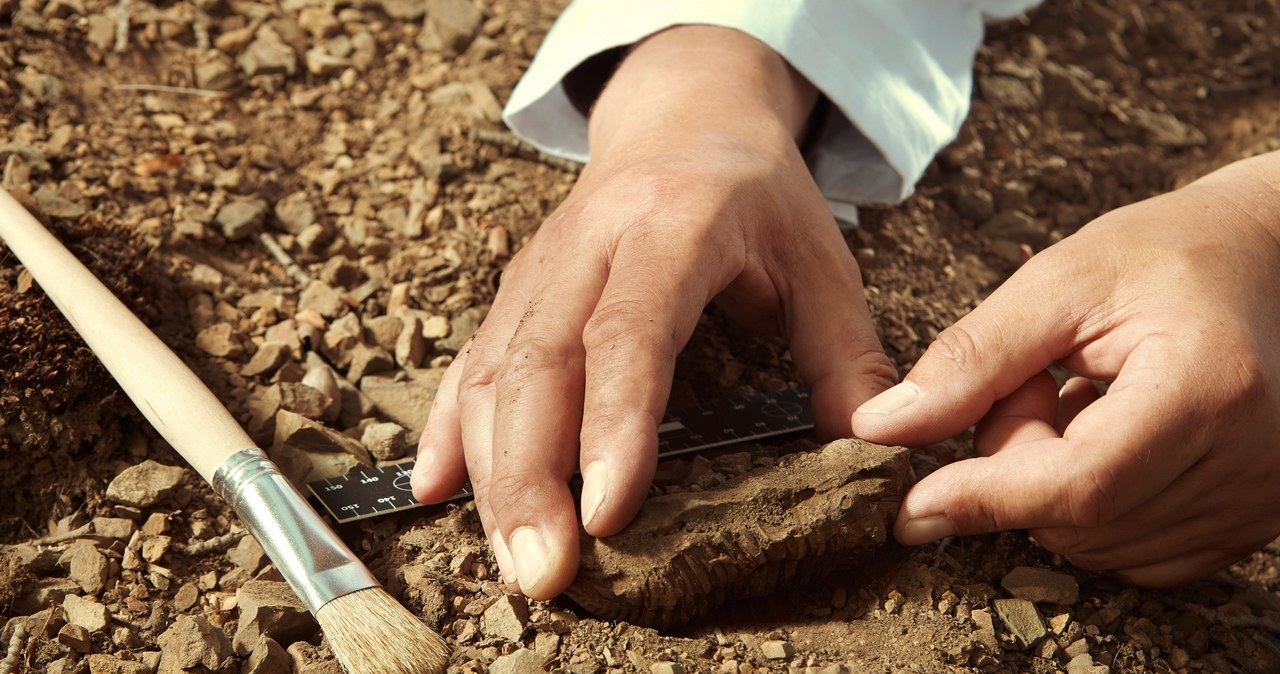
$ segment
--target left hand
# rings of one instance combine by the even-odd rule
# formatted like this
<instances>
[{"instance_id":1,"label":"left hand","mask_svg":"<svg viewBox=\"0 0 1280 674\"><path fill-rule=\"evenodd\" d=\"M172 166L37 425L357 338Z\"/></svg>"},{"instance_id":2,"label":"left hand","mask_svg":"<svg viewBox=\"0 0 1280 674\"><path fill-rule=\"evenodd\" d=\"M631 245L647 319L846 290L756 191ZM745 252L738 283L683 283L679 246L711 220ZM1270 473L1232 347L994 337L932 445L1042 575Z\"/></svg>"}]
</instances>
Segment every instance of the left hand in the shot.
<instances>
[{"instance_id":1,"label":"left hand","mask_svg":"<svg viewBox=\"0 0 1280 674\"><path fill-rule=\"evenodd\" d=\"M1032 259L975 310L941 334L902 383L860 407L851 420L855 433L870 440L916 446L940 440L979 422L973 443L981 457L946 465L918 483L906 497L895 530L900 542L917 545L948 536L1025 528L1043 546L1085 569L1110 571L1127 582L1157 587L1184 583L1216 571L1261 548L1280 534L1280 152L1232 164L1180 190L1108 213ZM1060 389L1045 370L1054 360L1079 375ZM1090 379L1111 382L1100 396Z\"/></svg>"}]
</instances>

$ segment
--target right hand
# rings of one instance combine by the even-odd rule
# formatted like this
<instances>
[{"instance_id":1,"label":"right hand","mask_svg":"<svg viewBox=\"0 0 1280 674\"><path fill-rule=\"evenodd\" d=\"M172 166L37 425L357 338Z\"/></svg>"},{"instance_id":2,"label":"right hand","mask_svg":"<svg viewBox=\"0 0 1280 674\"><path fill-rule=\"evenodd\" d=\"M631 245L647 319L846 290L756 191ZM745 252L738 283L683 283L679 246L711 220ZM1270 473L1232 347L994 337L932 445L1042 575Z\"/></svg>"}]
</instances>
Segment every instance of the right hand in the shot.
<instances>
[{"instance_id":1,"label":"right hand","mask_svg":"<svg viewBox=\"0 0 1280 674\"><path fill-rule=\"evenodd\" d=\"M853 409L896 381L896 372L878 344L861 287L859 271L794 141L813 102L813 90L766 46L733 30L687 25L664 32L639 45L616 74L591 115L591 160L571 193L506 269L489 316L443 378L422 438L412 487L418 500L435 503L453 494L469 475L475 490L477 508L505 580L533 598L552 598L572 581L578 567L578 518L567 482L576 469L583 473L582 524L593 536L611 536L632 520L647 493L656 464L657 429L666 408L677 353L689 339L705 305L713 299L750 326L787 335L800 374L813 388L816 422L828 436L848 436Z\"/></svg>"}]
</instances>

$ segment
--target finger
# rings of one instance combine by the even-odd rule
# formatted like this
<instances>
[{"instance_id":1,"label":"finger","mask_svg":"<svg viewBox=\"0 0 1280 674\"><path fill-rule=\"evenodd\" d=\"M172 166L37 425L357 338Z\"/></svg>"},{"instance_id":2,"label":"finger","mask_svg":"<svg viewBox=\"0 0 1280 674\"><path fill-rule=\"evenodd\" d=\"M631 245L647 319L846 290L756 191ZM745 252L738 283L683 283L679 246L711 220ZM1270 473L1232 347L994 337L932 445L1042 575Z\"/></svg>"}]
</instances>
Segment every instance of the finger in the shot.
<instances>
[{"instance_id":1,"label":"finger","mask_svg":"<svg viewBox=\"0 0 1280 674\"><path fill-rule=\"evenodd\" d=\"M1046 370L1037 374L1012 393L994 404L989 412L977 426L974 436L974 446L980 456L990 456L1004 449L1029 442L1057 438L1061 436L1050 424L1055 417L1058 404L1058 387L1051 374Z\"/></svg>"},{"instance_id":2,"label":"finger","mask_svg":"<svg viewBox=\"0 0 1280 674\"><path fill-rule=\"evenodd\" d=\"M1183 555L1141 566L1113 570L1111 574L1126 584L1151 588L1169 588L1187 584L1227 567L1248 555L1222 551L1206 550Z\"/></svg>"},{"instance_id":3,"label":"finger","mask_svg":"<svg viewBox=\"0 0 1280 674\"><path fill-rule=\"evenodd\" d=\"M535 599L551 599L570 584L578 569L578 514L567 482L577 467L577 442L582 413L583 367L582 325L599 295L598 279L588 274L574 278L560 278L534 294L538 298L555 298L553 306L536 299L529 304L507 347L496 381L496 407L489 498L496 524L509 546L523 593ZM604 269L603 265L586 264L581 269Z\"/></svg>"},{"instance_id":4,"label":"finger","mask_svg":"<svg viewBox=\"0 0 1280 674\"><path fill-rule=\"evenodd\" d=\"M935 442L960 433L980 419L996 401L1008 395L1057 358L1073 349L1089 333L1088 314L1079 308L1104 302L1107 292L1091 274L1071 280L1076 286L1071 293L1062 293L1063 272L1055 266L1048 251L1029 261L975 310L939 334L903 382L861 405L853 415L852 428L858 436L877 442L918 446Z\"/></svg>"},{"instance_id":5,"label":"finger","mask_svg":"<svg viewBox=\"0 0 1280 674\"><path fill-rule=\"evenodd\" d=\"M919 544L949 535L1048 527L1099 527L1153 498L1196 461L1208 444L1203 426L1195 423L1196 396L1192 395L1188 375L1170 364L1179 360L1170 355L1170 338L1155 335L1142 342L1133 352L1109 393L1078 415L1062 439L1052 438L1028 442L985 457L950 464L927 476L907 494L895 528L901 543ZM1151 458L1161 451L1158 462Z\"/></svg>"},{"instance_id":6,"label":"finger","mask_svg":"<svg viewBox=\"0 0 1280 674\"><path fill-rule=\"evenodd\" d=\"M1065 382L1058 395L1058 406L1054 426L1060 435L1082 411L1102 396L1093 381L1086 377L1072 377Z\"/></svg>"},{"instance_id":7,"label":"finger","mask_svg":"<svg viewBox=\"0 0 1280 674\"><path fill-rule=\"evenodd\" d=\"M647 247L645 239L633 239L623 243L630 248L617 254L613 271L583 333L586 356L586 395L581 435L582 517L586 530L594 536L608 536L620 530L635 516L650 486L656 464L657 430L669 397L676 356L691 335L704 306L727 281L717 276L720 271L706 245L692 250L701 259L671 265L664 248Z\"/></svg>"},{"instance_id":8,"label":"finger","mask_svg":"<svg viewBox=\"0 0 1280 674\"><path fill-rule=\"evenodd\" d=\"M446 370L433 400L427 423L419 440L417 457L411 478L411 487L414 498L420 502L429 504L442 502L454 496L467 480L467 472L463 448L458 401L458 386L470 346L470 341Z\"/></svg>"},{"instance_id":9,"label":"finger","mask_svg":"<svg viewBox=\"0 0 1280 674\"><path fill-rule=\"evenodd\" d=\"M795 262L794 283L787 289L785 305L788 341L799 373L812 389L814 418L818 433L825 438L852 436L851 415L860 405L897 383L897 371L884 352L874 329L857 265L839 236L833 236L824 249ZM825 263L813 257L830 257Z\"/></svg>"}]
</instances>

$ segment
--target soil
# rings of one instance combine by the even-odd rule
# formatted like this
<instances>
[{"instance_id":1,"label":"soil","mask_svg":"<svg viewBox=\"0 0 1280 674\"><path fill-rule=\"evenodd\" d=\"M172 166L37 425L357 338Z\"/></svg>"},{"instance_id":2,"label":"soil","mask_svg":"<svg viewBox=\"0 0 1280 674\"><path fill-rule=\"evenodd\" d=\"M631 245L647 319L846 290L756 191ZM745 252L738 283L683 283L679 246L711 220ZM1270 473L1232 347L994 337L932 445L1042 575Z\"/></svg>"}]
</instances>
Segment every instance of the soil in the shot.
<instances>
[{"instance_id":1,"label":"soil","mask_svg":"<svg viewBox=\"0 0 1280 674\"><path fill-rule=\"evenodd\" d=\"M574 184L576 167L532 151L502 131L498 111L563 4L561 0L186 1L0 0L0 183L48 223L153 326L295 478L401 457L415 437L442 370L485 313L503 267ZM467 504L419 509L338 529L390 590L450 641L455 672L813 672L1280 672L1280 543L1202 582L1169 591L1137 590L1074 568L1015 533L951 540L914 550L887 544L861 563L763 597L738 600L682 627L657 629L597 616L567 598L533 603L502 593L473 507ZM938 332L973 307L1027 258L1108 210L1176 187L1216 166L1280 147L1280 5L1273 1L1070 0L991 28L978 60L972 113L957 141L937 158L912 198L898 208L864 211L862 227L849 235L888 354L906 371ZM249 598L237 588L278 578L224 505L192 474L139 503L108 497L107 486L122 470L146 460L182 465L97 367L13 258L0 248L0 540L6 543L0 575L0 672L337 671L331 654L314 626L237 634ZM781 344L747 335L711 311L681 358L673 405L723 393L778 389L795 381ZM769 470L782 448L750 445L662 464L656 493L716 492L746 469ZM972 452L966 437L911 453L917 475ZM1030 590L1020 584L1019 566L1042 570Z\"/></svg>"}]
</instances>

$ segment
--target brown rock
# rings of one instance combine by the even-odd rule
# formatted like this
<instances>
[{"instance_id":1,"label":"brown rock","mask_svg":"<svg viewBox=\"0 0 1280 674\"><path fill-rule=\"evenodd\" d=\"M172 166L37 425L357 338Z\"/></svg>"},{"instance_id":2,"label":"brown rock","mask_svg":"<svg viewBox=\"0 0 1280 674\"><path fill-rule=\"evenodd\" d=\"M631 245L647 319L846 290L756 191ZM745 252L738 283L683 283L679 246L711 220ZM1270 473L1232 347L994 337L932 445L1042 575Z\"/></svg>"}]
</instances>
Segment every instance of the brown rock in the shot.
<instances>
[{"instance_id":1,"label":"brown rock","mask_svg":"<svg viewBox=\"0 0 1280 674\"><path fill-rule=\"evenodd\" d=\"M174 491L180 484L186 470L180 467L163 465L152 460L147 460L142 463L125 469L108 485L106 497L115 502L142 508L153 506Z\"/></svg>"},{"instance_id":2,"label":"brown rock","mask_svg":"<svg viewBox=\"0 0 1280 674\"><path fill-rule=\"evenodd\" d=\"M264 26L257 31L256 37L241 54L237 60L245 74L251 77L260 74L278 74L293 75L297 69L297 55L293 48L284 42L276 31L269 26Z\"/></svg>"},{"instance_id":3,"label":"brown rock","mask_svg":"<svg viewBox=\"0 0 1280 674\"><path fill-rule=\"evenodd\" d=\"M762 642L760 646L762 654L769 660L785 660L791 658L796 652L794 647L790 642L779 640L771 640Z\"/></svg>"},{"instance_id":4,"label":"brown rock","mask_svg":"<svg viewBox=\"0 0 1280 674\"><path fill-rule=\"evenodd\" d=\"M387 351L392 351L405 324L405 320L397 316L384 315L365 319L363 325L366 332L375 345Z\"/></svg>"},{"instance_id":5,"label":"brown rock","mask_svg":"<svg viewBox=\"0 0 1280 674\"><path fill-rule=\"evenodd\" d=\"M776 465L746 473L712 490L667 494L649 499L635 520L622 532L603 540L583 535L580 574L566 593L583 607L602 617L649 625L674 625L692 620L730 599L760 596L830 571L835 559L847 562L867 557L883 543L911 476L907 450L842 439L815 451L786 455Z\"/></svg>"},{"instance_id":6,"label":"brown rock","mask_svg":"<svg viewBox=\"0 0 1280 674\"><path fill-rule=\"evenodd\" d=\"M287 360L291 353L290 347L286 344L271 342L264 342L253 356L241 369L241 375L247 377L254 377L271 374Z\"/></svg>"},{"instance_id":7,"label":"brown rock","mask_svg":"<svg viewBox=\"0 0 1280 674\"><path fill-rule=\"evenodd\" d=\"M405 379L401 381L389 377L369 376L362 379L360 383L360 389L373 403L381 413L407 429L412 436L419 435L425 425L427 415L444 372L444 368L433 368L408 371Z\"/></svg>"},{"instance_id":8,"label":"brown rock","mask_svg":"<svg viewBox=\"0 0 1280 674\"><path fill-rule=\"evenodd\" d=\"M372 423L364 429L361 440L362 443L374 458L380 461L390 461L404 457L408 448L405 429L399 425L392 422Z\"/></svg>"},{"instance_id":9,"label":"brown rock","mask_svg":"<svg viewBox=\"0 0 1280 674\"><path fill-rule=\"evenodd\" d=\"M504 639L513 642L519 642L528 623L529 617L529 609L527 600L523 596L507 594L502 596L485 610L483 614L483 628L486 636Z\"/></svg>"},{"instance_id":10,"label":"brown rock","mask_svg":"<svg viewBox=\"0 0 1280 674\"><path fill-rule=\"evenodd\" d=\"M240 240L256 235L261 228L268 206L266 202L260 199L236 199L228 202L220 208L215 218L215 222L220 226L225 237L229 240Z\"/></svg>"},{"instance_id":11,"label":"brown rock","mask_svg":"<svg viewBox=\"0 0 1280 674\"><path fill-rule=\"evenodd\" d=\"M266 637L261 637L250 653L241 670L240 674L289 674L292 670L292 662L287 652L273 639Z\"/></svg>"},{"instance_id":12,"label":"brown rock","mask_svg":"<svg viewBox=\"0 0 1280 674\"><path fill-rule=\"evenodd\" d=\"M91 543L87 541L78 541L70 546L59 559L59 564L68 568L70 579L77 583L84 592L91 594L100 593L105 588L108 578L110 566L105 556Z\"/></svg>"},{"instance_id":13,"label":"brown rock","mask_svg":"<svg viewBox=\"0 0 1280 674\"><path fill-rule=\"evenodd\" d=\"M301 415L284 410L277 412L275 440L273 444L277 446L287 446L307 452L330 453L345 453L357 458L362 464L371 464L371 457L363 445L358 441Z\"/></svg>"},{"instance_id":14,"label":"brown rock","mask_svg":"<svg viewBox=\"0 0 1280 674\"><path fill-rule=\"evenodd\" d=\"M363 344L356 344L350 353L350 363L347 373L347 378L353 382L358 382L367 375L375 374L392 370L395 364L390 354L380 348L367 346Z\"/></svg>"},{"instance_id":15,"label":"brown rock","mask_svg":"<svg viewBox=\"0 0 1280 674\"><path fill-rule=\"evenodd\" d=\"M209 326L199 332L196 337L196 345L205 352L220 358L237 359L244 351L241 341L241 337L228 322L219 322Z\"/></svg>"},{"instance_id":16,"label":"brown rock","mask_svg":"<svg viewBox=\"0 0 1280 674\"><path fill-rule=\"evenodd\" d=\"M123 541L127 541L138 528L134 521L122 518L98 517L93 520L93 530L96 535L106 538Z\"/></svg>"},{"instance_id":17,"label":"brown rock","mask_svg":"<svg viewBox=\"0 0 1280 674\"><path fill-rule=\"evenodd\" d=\"M296 235L315 223L316 215L314 207L306 193L301 190L288 195L277 202L274 210L276 221L283 230Z\"/></svg>"},{"instance_id":18,"label":"brown rock","mask_svg":"<svg viewBox=\"0 0 1280 674\"><path fill-rule=\"evenodd\" d=\"M162 649L158 674L176 674L202 667L206 670L218 671L231 664L233 656L230 642L222 631L211 624L202 616L183 615L178 617L174 624L157 639Z\"/></svg>"},{"instance_id":19,"label":"brown rock","mask_svg":"<svg viewBox=\"0 0 1280 674\"><path fill-rule=\"evenodd\" d=\"M154 666L141 662L126 660L109 655L99 654L93 654L86 658L90 674L150 674L155 671Z\"/></svg>"},{"instance_id":20,"label":"brown rock","mask_svg":"<svg viewBox=\"0 0 1280 674\"><path fill-rule=\"evenodd\" d=\"M335 318L345 305L344 298L345 293L340 289L334 288L322 280L317 279L310 282L300 295L298 305L299 311L312 310L327 318ZM355 334L358 338L358 330Z\"/></svg>"},{"instance_id":21,"label":"brown rock","mask_svg":"<svg viewBox=\"0 0 1280 674\"><path fill-rule=\"evenodd\" d=\"M148 562L155 563L159 561L166 555L172 544L172 538L166 535L145 535L141 540L141 557Z\"/></svg>"},{"instance_id":22,"label":"brown rock","mask_svg":"<svg viewBox=\"0 0 1280 674\"><path fill-rule=\"evenodd\" d=\"M259 570L267 560L264 550L252 536L244 536L236 546L227 552L227 559L251 576Z\"/></svg>"},{"instance_id":23,"label":"brown rock","mask_svg":"<svg viewBox=\"0 0 1280 674\"><path fill-rule=\"evenodd\" d=\"M992 604L997 615L1011 633L1018 644L1024 649L1029 649L1043 637L1046 633L1041 617L1032 602L1022 599L995 599Z\"/></svg>"},{"instance_id":24,"label":"brown rock","mask_svg":"<svg viewBox=\"0 0 1280 674\"><path fill-rule=\"evenodd\" d=\"M337 376L329 366L322 362L310 363L301 383L322 393L329 401L319 419L331 423L337 420L341 413L343 401L341 391L339 387ZM315 361L321 361L316 356Z\"/></svg>"},{"instance_id":25,"label":"brown rock","mask_svg":"<svg viewBox=\"0 0 1280 674\"><path fill-rule=\"evenodd\" d=\"M534 651L526 648L520 648L511 653L496 658L488 668L489 674L545 674L547 670L543 666L545 658Z\"/></svg>"},{"instance_id":26,"label":"brown rock","mask_svg":"<svg viewBox=\"0 0 1280 674\"><path fill-rule=\"evenodd\" d=\"M395 340L394 349L395 361L403 368L416 368L420 366L426 353L426 343L422 333L422 323L416 316L406 315L402 329Z\"/></svg>"},{"instance_id":27,"label":"brown rock","mask_svg":"<svg viewBox=\"0 0 1280 674\"><path fill-rule=\"evenodd\" d=\"M1074 578L1069 575L1040 568L1021 566L1014 569L1002 579L1001 584L1013 597L1030 601L1034 603L1075 604L1079 597L1078 586Z\"/></svg>"},{"instance_id":28,"label":"brown rock","mask_svg":"<svg viewBox=\"0 0 1280 674\"><path fill-rule=\"evenodd\" d=\"M314 619L286 583L260 580L250 580L242 585L237 592L240 619L233 642L236 653L244 656L255 650L264 637L278 642L289 643L310 638L319 628Z\"/></svg>"},{"instance_id":29,"label":"brown rock","mask_svg":"<svg viewBox=\"0 0 1280 674\"><path fill-rule=\"evenodd\" d=\"M470 0L426 0L427 25L424 33L428 33L427 42L437 41L442 48L457 53L464 51L478 32L483 17L481 13Z\"/></svg>"},{"instance_id":30,"label":"brown rock","mask_svg":"<svg viewBox=\"0 0 1280 674\"><path fill-rule=\"evenodd\" d=\"M73 623L68 623L62 627L58 634L57 638L58 642L74 651L81 653L86 653L91 649L92 645L90 635L90 631L83 626Z\"/></svg>"},{"instance_id":31,"label":"brown rock","mask_svg":"<svg viewBox=\"0 0 1280 674\"><path fill-rule=\"evenodd\" d=\"M179 588L174 597L174 608L181 612L186 611L194 606L199 599L200 593L195 584L191 583L185 583Z\"/></svg>"},{"instance_id":32,"label":"brown rock","mask_svg":"<svg viewBox=\"0 0 1280 674\"><path fill-rule=\"evenodd\" d=\"M109 613L106 607L99 603L76 595L67 595L63 600L62 607L69 624L78 626L91 633L104 632L109 622Z\"/></svg>"}]
</instances>

